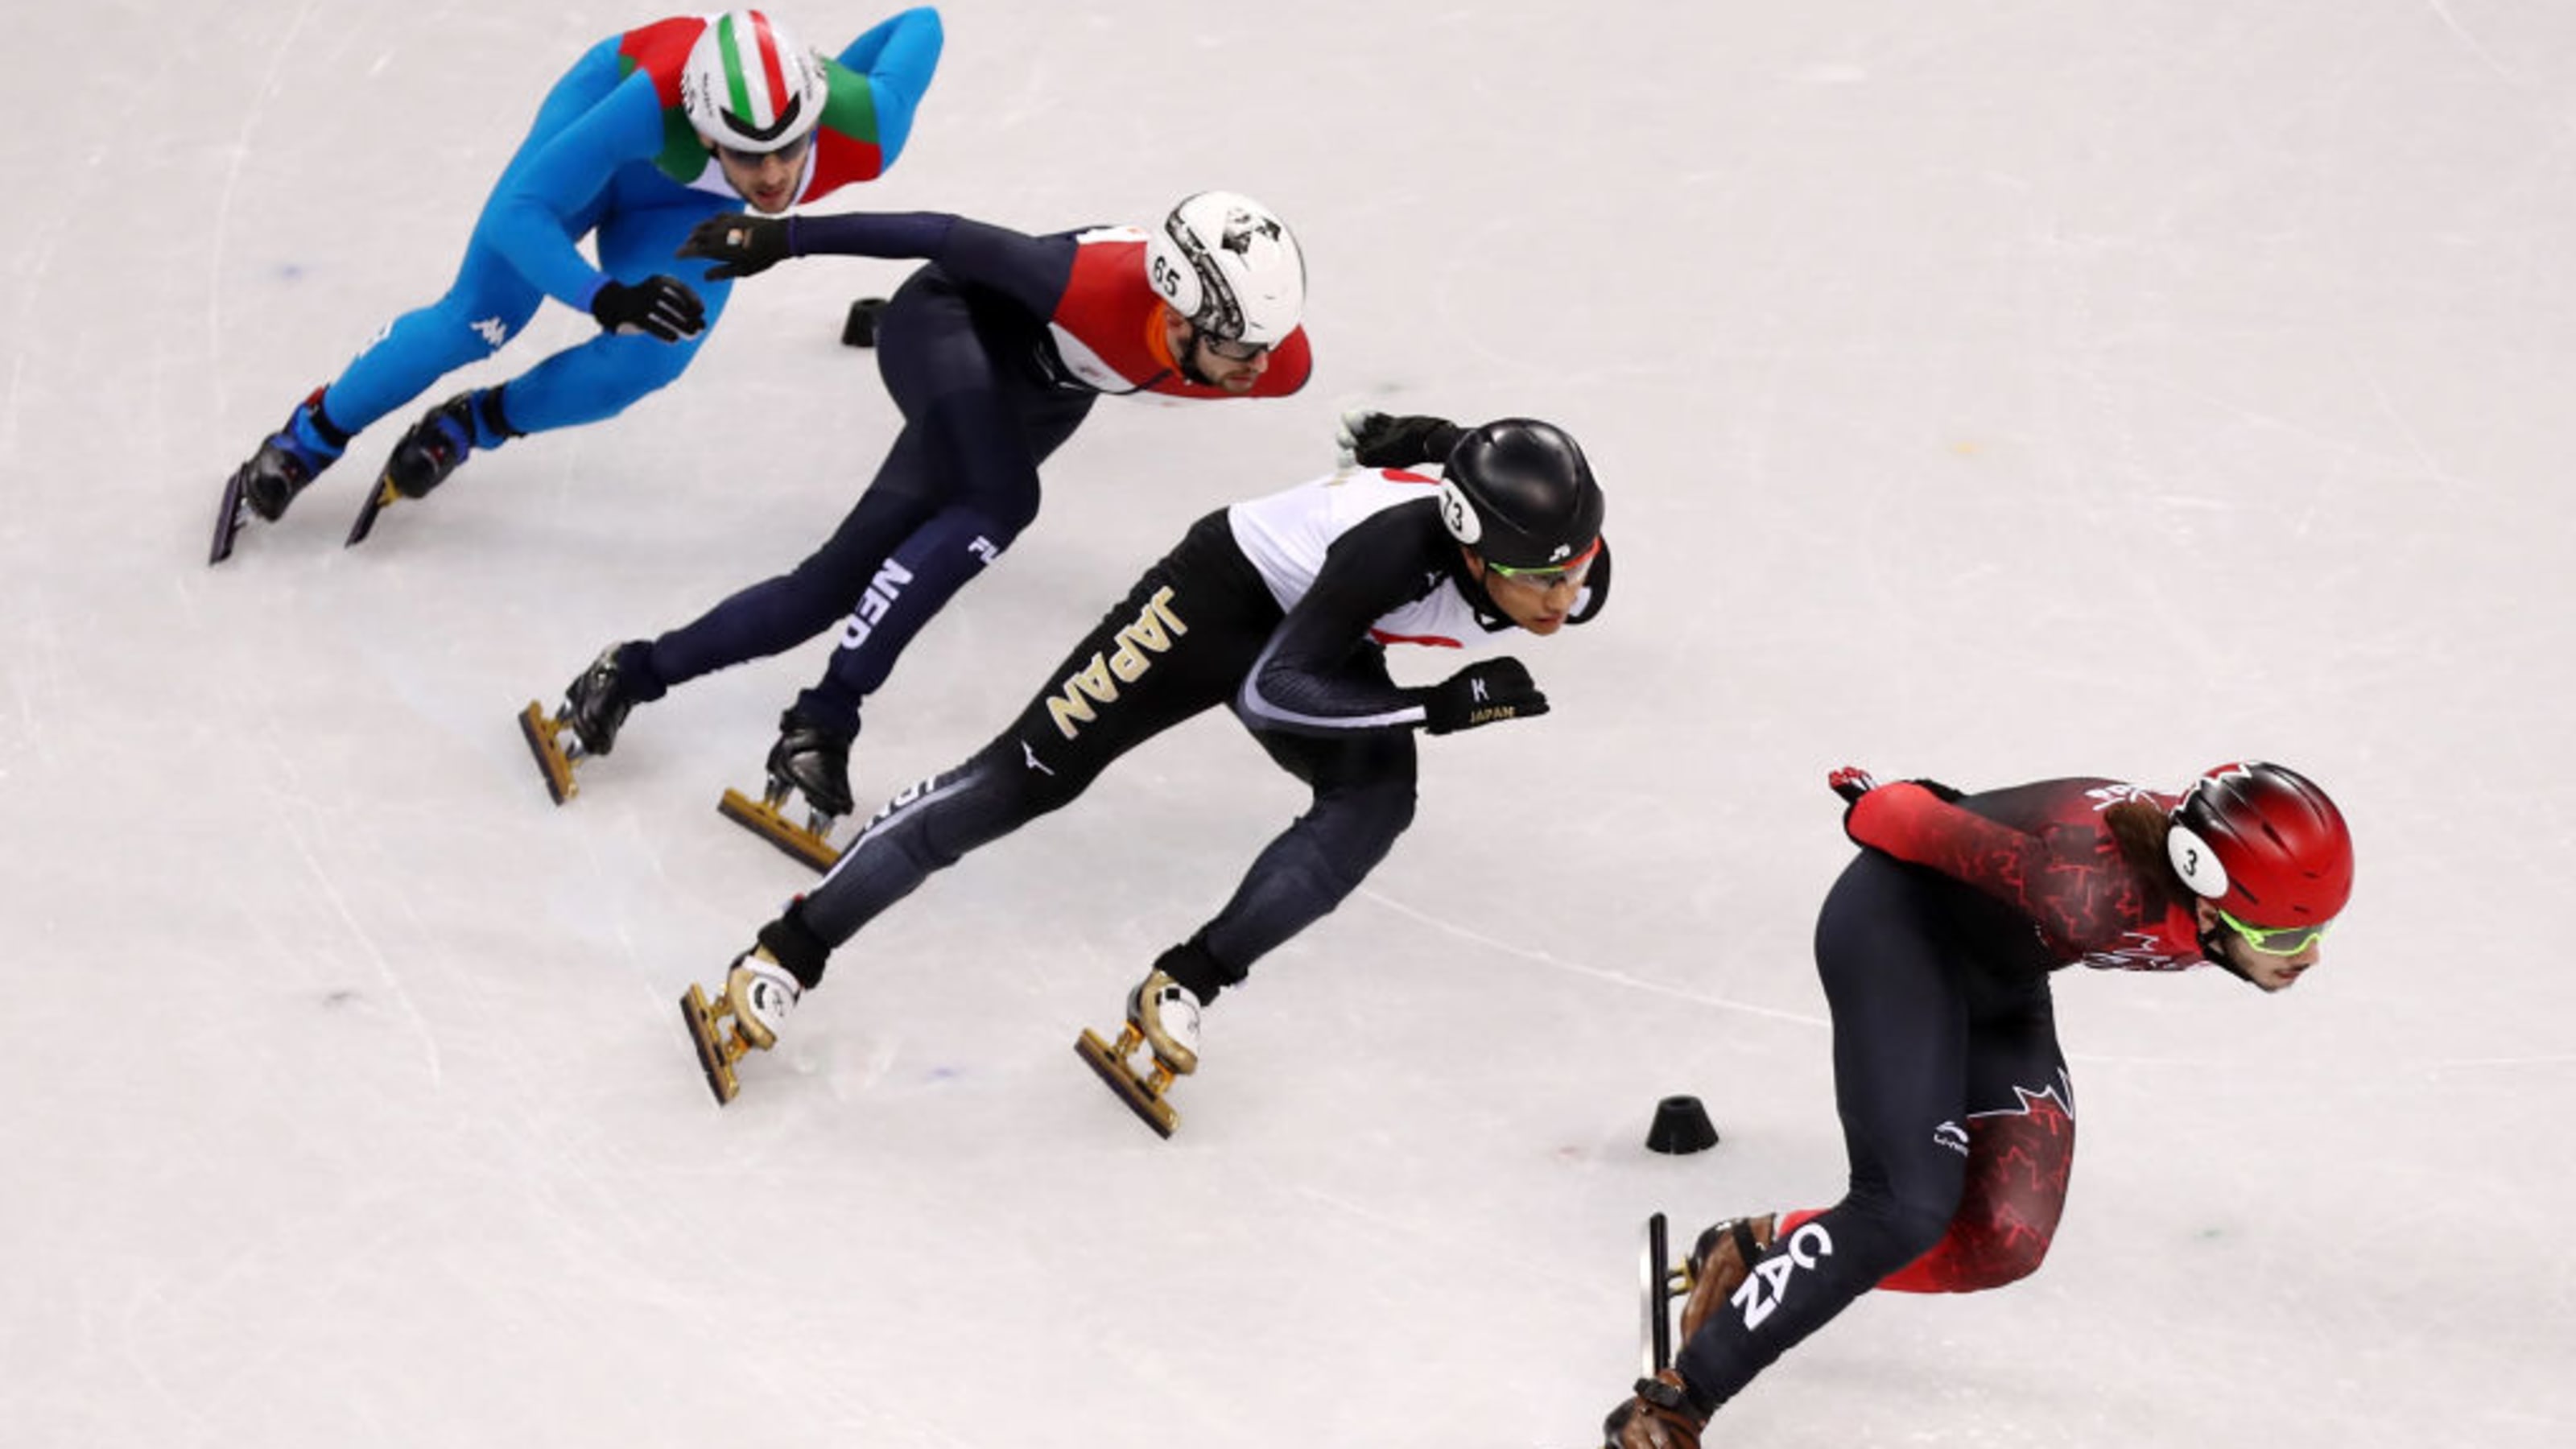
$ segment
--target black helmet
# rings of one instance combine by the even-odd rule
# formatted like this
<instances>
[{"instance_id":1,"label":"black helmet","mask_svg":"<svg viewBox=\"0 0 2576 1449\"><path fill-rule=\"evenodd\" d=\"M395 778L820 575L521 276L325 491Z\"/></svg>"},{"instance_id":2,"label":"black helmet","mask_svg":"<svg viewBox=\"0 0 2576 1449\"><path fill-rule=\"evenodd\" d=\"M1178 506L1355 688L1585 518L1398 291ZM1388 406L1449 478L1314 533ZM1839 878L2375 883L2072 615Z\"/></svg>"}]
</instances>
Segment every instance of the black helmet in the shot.
<instances>
[{"instance_id":1,"label":"black helmet","mask_svg":"<svg viewBox=\"0 0 2576 1449\"><path fill-rule=\"evenodd\" d=\"M1448 453L1441 493L1442 517L1451 535L1489 562L1509 568L1546 568L1570 563L1590 549L1599 537L1606 509L1603 495L1578 444L1562 430L1545 422L1514 418L1491 422L1464 433Z\"/></svg>"}]
</instances>

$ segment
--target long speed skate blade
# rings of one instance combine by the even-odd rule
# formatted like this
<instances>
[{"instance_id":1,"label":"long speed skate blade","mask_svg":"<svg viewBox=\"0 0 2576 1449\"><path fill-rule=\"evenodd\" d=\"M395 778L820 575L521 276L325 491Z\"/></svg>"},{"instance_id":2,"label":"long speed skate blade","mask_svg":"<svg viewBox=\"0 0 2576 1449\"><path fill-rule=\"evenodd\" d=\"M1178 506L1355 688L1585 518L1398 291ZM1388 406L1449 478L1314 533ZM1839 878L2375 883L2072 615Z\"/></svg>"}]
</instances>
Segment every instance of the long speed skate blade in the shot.
<instances>
[{"instance_id":1,"label":"long speed skate blade","mask_svg":"<svg viewBox=\"0 0 2576 1449\"><path fill-rule=\"evenodd\" d=\"M573 774L574 764L559 738L560 725L546 714L539 703L533 701L517 716L521 731L541 772L554 803L560 806L577 794L578 786Z\"/></svg>"},{"instance_id":2,"label":"long speed skate blade","mask_svg":"<svg viewBox=\"0 0 2576 1449\"><path fill-rule=\"evenodd\" d=\"M756 834L786 854L818 872L829 872L842 855L821 832L797 825L766 801L754 800L729 787L720 800L719 813Z\"/></svg>"},{"instance_id":3,"label":"long speed skate blade","mask_svg":"<svg viewBox=\"0 0 2576 1449\"><path fill-rule=\"evenodd\" d=\"M389 479L380 479L362 505L344 542L344 547L353 547L368 537L381 510L398 499L400 495Z\"/></svg>"},{"instance_id":4,"label":"long speed skate blade","mask_svg":"<svg viewBox=\"0 0 2576 1449\"><path fill-rule=\"evenodd\" d=\"M1121 1048L1114 1048L1089 1029L1084 1029L1074 1046L1079 1056L1092 1067L1102 1080L1133 1112L1162 1138L1169 1139L1178 1127L1177 1111L1164 1099L1156 1085L1128 1068ZM1121 1047L1132 1049L1122 1035Z\"/></svg>"},{"instance_id":5,"label":"long speed skate blade","mask_svg":"<svg viewBox=\"0 0 2576 1449\"><path fill-rule=\"evenodd\" d=\"M213 533L209 562L210 566L225 561L232 553L236 535L246 520L247 506L243 496L242 478L238 472L226 483Z\"/></svg>"},{"instance_id":6,"label":"long speed skate blade","mask_svg":"<svg viewBox=\"0 0 2576 1449\"><path fill-rule=\"evenodd\" d=\"M1652 1377L1670 1365L1672 1354L1671 1286L1667 1217L1658 1211L1647 1219L1641 1253L1641 1354L1644 1377Z\"/></svg>"},{"instance_id":7,"label":"long speed skate blade","mask_svg":"<svg viewBox=\"0 0 2576 1449\"><path fill-rule=\"evenodd\" d=\"M716 1010L709 1005L699 986L691 984L679 1004L710 1089L720 1107L729 1103L738 1094L739 1084L734 1065L748 1048L738 1037L718 1024Z\"/></svg>"}]
</instances>

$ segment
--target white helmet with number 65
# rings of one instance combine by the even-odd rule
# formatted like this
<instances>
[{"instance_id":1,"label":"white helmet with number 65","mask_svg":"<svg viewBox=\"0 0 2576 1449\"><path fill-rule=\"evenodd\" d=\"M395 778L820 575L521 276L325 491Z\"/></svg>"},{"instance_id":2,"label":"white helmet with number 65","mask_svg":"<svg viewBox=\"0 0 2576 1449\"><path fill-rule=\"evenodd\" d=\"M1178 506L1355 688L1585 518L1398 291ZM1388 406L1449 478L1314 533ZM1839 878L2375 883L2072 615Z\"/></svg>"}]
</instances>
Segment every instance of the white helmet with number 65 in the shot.
<instances>
[{"instance_id":1,"label":"white helmet with number 65","mask_svg":"<svg viewBox=\"0 0 2576 1449\"><path fill-rule=\"evenodd\" d=\"M1299 326L1305 297L1305 269L1301 248L1283 221L1257 201L1234 192L1207 191L1184 198L1147 242L1147 273L1154 290L1177 312L1208 336L1260 346L1276 346Z\"/></svg>"}]
</instances>

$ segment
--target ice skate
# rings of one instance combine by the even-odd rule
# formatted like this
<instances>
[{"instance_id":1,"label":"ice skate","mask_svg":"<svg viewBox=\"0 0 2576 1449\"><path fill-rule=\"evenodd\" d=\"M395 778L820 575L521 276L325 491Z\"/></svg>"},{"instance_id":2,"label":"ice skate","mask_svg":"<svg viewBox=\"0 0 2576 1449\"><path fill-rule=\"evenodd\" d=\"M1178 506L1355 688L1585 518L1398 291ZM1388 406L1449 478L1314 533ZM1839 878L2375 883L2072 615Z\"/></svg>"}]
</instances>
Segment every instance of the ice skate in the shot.
<instances>
[{"instance_id":1,"label":"ice skate","mask_svg":"<svg viewBox=\"0 0 2576 1449\"><path fill-rule=\"evenodd\" d=\"M1700 1449L1706 1420L1689 1403L1678 1371L1668 1368L1637 1380L1631 1398L1618 1406L1603 1421L1603 1449Z\"/></svg>"},{"instance_id":2,"label":"ice skate","mask_svg":"<svg viewBox=\"0 0 2576 1449\"><path fill-rule=\"evenodd\" d=\"M266 437L254 454L231 475L224 490L213 535L209 564L222 562L231 554L239 528L254 518L266 523L278 521L292 502L339 454L315 447L299 436L297 421L320 397L319 392L298 407L285 428ZM315 430L331 437L327 424L316 422Z\"/></svg>"},{"instance_id":3,"label":"ice skate","mask_svg":"<svg viewBox=\"0 0 2576 1449\"><path fill-rule=\"evenodd\" d=\"M762 948L756 948L735 960L713 1003L694 982L679 1001L709 1086L720 1106L730 1102L740 1091L735 1065L748 1051L773 1049L784 1020L802 994L796 979Z\"/></svg>"},{"instance_id":4,"label":"ice skate","mask_svg":"<svg viewBox=\"0 0 2576 1449\"><path fill-rule=\"evenodd\" d=\"M1680 1317L1680 1335L1685 1342L1718 1307L1726 1302L1749 1275L1753 1261L1771 1246L1776 1232L1776 1216L1767 1214L1720 1221L1700 1233L1687 1260L1672 1273L1671 1292L1684 1299Z\"/></svg>"},{"instance_id":5,"label":"ice skate","mask_svg":"<svg viewBox=\"0 0 2576 1449\"><path fill-rule=\"evenodd\" d=\"M1201 1003L1195 994L1158 969L1129 993L1126 1019L1114 1044L1085 1028L1076 1043L1076 1051L1142 1120L1167 1139L1178 1127L1178 1114L1165 1097L1175 1077L1194 1073L1198 1059ZM1143 1063L1130 1063L1141 1047L1147 1054Z\"/></svg>"},{"instance_id":6,"label":"ice skate","mask_svg":"<svg viewBox=\"0 0 2576 1449\"><path fill-rule=\"evenodd\" d=\"M839 818L851 812L853 801L846 767L853 736L804 717L792 709L781 717L781 736L768 755L765 794L758 802L729 787L719 802L719 812L818 872L829 871L842 854L828 839ZM802 825L788 815L792 795L801 795L808 809Z\"/></svg>"},{"instance_id":7,"label":"ice skate","mask_svg":"<svg viewBox=\"0 0 2576 1449\"><path fill-rule=\"evenodd\" d=\"M399 440L348 533L344 546L353 546L367 539L382 508L403 499L422 499L455 471L472 451L476 434L477 393L460 393L432 409Z\"/></svg>"},{"instance_id":8,"label":"ice skate","mask_svg":"<svg viewBox=\"0 0 2576 1449\"><path fill-rule=\"evenodd\" d=\"M581 759L610 754L619 728L634 704L645 698L636 681L638 659L631 651L648 647L638 641L610 646L566 688L563 705L552 715L545 714L540 703L533 701L519 714L520 727L555 803L561 806L579 792L573 770Z\"/></svg>"}]
</instances>

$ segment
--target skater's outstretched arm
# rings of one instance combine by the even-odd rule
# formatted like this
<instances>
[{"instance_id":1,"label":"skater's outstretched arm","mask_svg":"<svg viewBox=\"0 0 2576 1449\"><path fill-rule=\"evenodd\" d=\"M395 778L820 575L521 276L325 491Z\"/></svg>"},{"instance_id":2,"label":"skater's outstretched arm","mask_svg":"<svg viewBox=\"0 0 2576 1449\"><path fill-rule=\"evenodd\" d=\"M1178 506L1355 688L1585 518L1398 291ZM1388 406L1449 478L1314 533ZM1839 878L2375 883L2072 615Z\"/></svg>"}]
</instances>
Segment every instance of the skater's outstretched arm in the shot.
<instances>
[{"instance_id":1,"label":"skater's outstretched arm","mask_svg":"<svg viewBox=\"0 0 2576 1449\"><path fill-rule=\"evenodd\" d=\"M863 176L820 175L805 199L814 200L846 181L870 179L893 165L907 141L917 107L929 87L944 49L944 29L937 9L923 5L903 11L860 34L838 57L825 61L828 92L817 164L818 172L833 171L832 138L837 135L872 141L875 151L872 168Z\"/></svg>"},{"instance_id":2,"label":"skater's outstretched arm","mask_svg":"<svg viewBox=\"0 0 2576 1449\"><path fill-rule=\"evenodd\" d=\"M605 189L621 165L654 157L663 142L663 109L650 74L638 70L621 82L605 97L506 174L478 231L526 280L559 302L587 312L607 277L580 253L571 220Z\"/></svg>"},{"instance_id":3,"label":"skater's outstretched arm","mask_svg":"<svg viewBox=\"0 0 2576 1449\"><path fill-rule=\"evenodd\" d=\"M1035 236L948 213L910 212L770 218L746 215L711 218L697 227L676 254L682 258L711 260L710 279L753 275L790 256L850 255L892 259L919 259L935 263L959 282L1003 294L1040 319L1052 316L1070 280L1077 245L1069 234Z\"/></svg>"}]
</instances>

